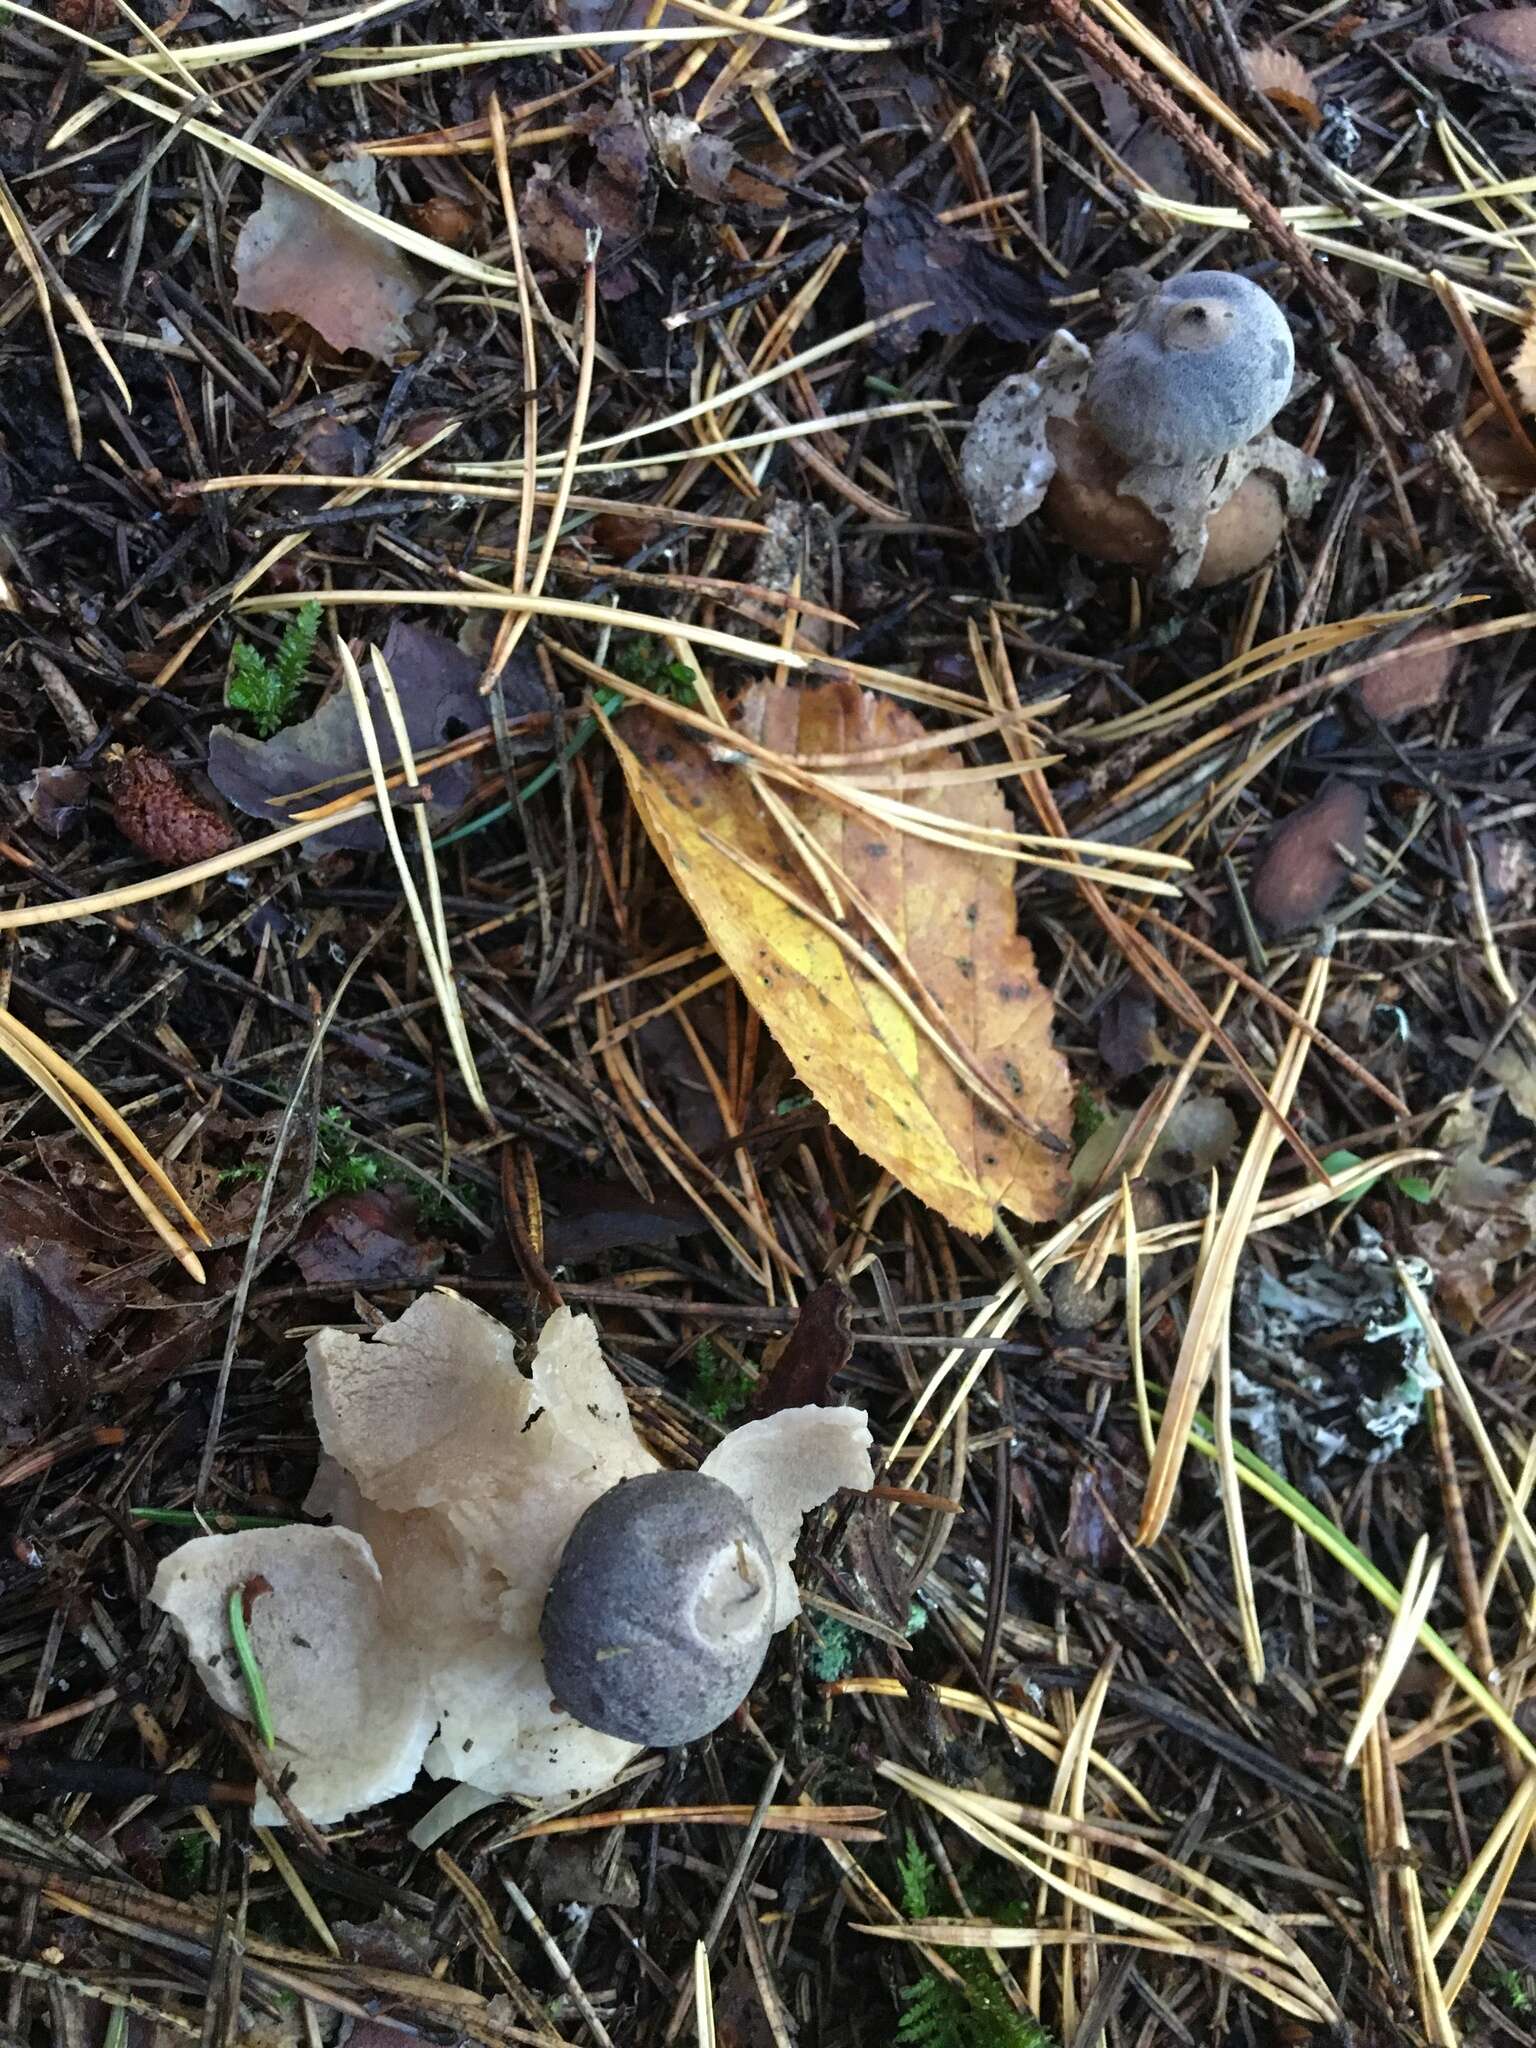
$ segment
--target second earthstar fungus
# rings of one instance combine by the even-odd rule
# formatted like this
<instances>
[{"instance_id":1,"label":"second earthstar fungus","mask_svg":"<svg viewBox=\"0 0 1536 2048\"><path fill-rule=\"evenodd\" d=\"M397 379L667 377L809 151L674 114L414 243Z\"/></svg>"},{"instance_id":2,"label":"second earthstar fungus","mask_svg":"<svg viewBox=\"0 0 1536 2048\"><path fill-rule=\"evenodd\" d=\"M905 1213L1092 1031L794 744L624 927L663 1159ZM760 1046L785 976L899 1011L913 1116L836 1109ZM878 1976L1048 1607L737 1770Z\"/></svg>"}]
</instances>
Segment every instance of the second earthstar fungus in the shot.
<instances>
[{"instance_id":1,"label":"second earthstar fungus","mask_svg":"<svg viewBox=\"0 0 1536 2048\"><path fill-rule=\"evenodd\" d=\"M693 1739L726 1718L751 1690L772 1634L795 1619L800 1601L789 1566L804 1516L841 1489L872 1484L867 1419L855 1409L794 1409L731 1432L694 1474L665 1474L634 1428L622 1388L602 1359L592 1320L561 1308L546 1322L525 1372L513 1333L458 1295L437 1289L369 1337L328 1329L309 1340L308 1360L323 1460L306 1506L332 1526L294 1525L195 1538L161 1564L152 1597L176 1622L203 1684L228 1712L256 1718L228 1624L231 1597L243 1595L251 1653L265 1688L278 1765L295 1806L312 1822L332 1823L410 1788L418 1769L486 1795L568 1799L599 1789L644 1746ZM275 1800L259 1795L257 1821L281 1822ZM619 1681L619 1667L648 1676L648 1687Z\"/></svg>"}]
</instances>

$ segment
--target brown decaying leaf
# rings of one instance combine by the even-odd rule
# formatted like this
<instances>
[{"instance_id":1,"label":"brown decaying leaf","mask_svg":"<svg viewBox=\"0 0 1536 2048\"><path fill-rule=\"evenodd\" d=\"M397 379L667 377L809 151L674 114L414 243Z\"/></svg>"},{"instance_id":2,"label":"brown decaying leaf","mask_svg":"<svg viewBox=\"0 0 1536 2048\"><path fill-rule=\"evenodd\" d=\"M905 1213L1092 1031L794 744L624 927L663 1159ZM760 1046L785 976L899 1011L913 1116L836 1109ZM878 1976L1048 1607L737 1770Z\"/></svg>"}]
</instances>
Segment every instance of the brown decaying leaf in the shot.
<instances>
[{"instance_id":1,"label":"brown decaying leaf","mask_svg":"<svg viewBox=\"0 0 1536 2048\"><path fill-rule=\"evenodd\" d=\"M61 1415L79 1410L87 1393L85 1359L87 1340L113 1318L121 1305L109 1279L88 1285L87 1270L97 1258L86 1232L66 1205L44 1191L9 1179L0 1183L0 1440L23 1440Z\"/></svg>"},{"instance_id":2,"label":"brown decaying leaf","mask_svg":"<svg viewBox=\"0 0 1536 2048\"><path fill-rule=\"evenodd\" d=\"M1019 934L1009 863L904 833L808 793L781 787L780 797L814 846L844 907L840 923L743 769L668 718L640 707L628 715L614 738L638 814L717 950L761 1013L802 1080L848 1137L959 1228L984 1234L1000 1207L1031 1220L1056 1215L1064 1198L1072 1083L1051 1044L1051 1004L1028 941ZM917 717L888 699L841 681L805 691L762 683L729 707L730 722L779 755L856 755L925 736ZM927 782L960 766L954 755L931 749L913 761L899 798L967 826L1007 828L1007 809L994 785Z\"/></svg>"},{"instance_id":3,"label":"brown decaying leaf","mask_svg":"<svg viewBox=\"0 0 1536 2048\"><path fill-rule=\"evenodd\" d=\"M788 1408L827 1404L832 1379L846 1366L852 1352L852 1298L844 1287L829 1281L813 1291L801 1305L794 1326L777 1357L759 1379L750 1405L753 1418L763 1418Z\"/></svg>"},{"instance_id":4,"label":"brown decaying leaf","mask_svg":"<svg viewBox=\"0 0 1536 2048\"><path fill-rule=\"evenodd\" d=\"M287 824L296 813L353 788L366 776L366 754L351 701L345 690L336 690L305 720L264 741L230 727L215 727L209 741L208 772L216 788L242 812L273 824ZM485 725L488 713L477 689L481 666L452 641L417 626L393 621L381 650L396 687L412 748L419 757ZM468 798L477 780L474 764L459 762L422 774L429 817L434 825L454 813ZM533 656L519 652L504 672L503 690L509 720L547 708L548 702ZM315 843L315 853L339 847L382 850L386 840L376 820L364 820L334 831ZM365 686L387 764L396 758L371 663L364 670ZM525 751L537 742L513 733L512 751ZM299 794L323 783L333 784L313 794Z\"/></svg>"},{"instance_id":5,"label":"brown decaying leaf","mask_svg":"<svg viewBox=\"0 0 1536 2048\"><path fill-rule=\"evenodd\" d=\"M860 274L868 315L875 317L926 301L925 309L883 331L877 345L893 355L911 349L923 333L959 334L976 325L984 326L1000 340L1024 344L1040 340L1051 328L1042 292L1026 275L959 229L946 226L927 207L894 192L876 192L866 202Z\"/></svg>"},{"instance_id":6,"label":"brown decaying leaf","mask_svg":"<svg viewBox=\"0 0 1536 2048\"><path fill-rule=\"evenodd\" d=\"M1441 637L1441 628L1430 626L1408 636L1398 647L1384 654L1378 663L1357 679L1356 690L1361 707L1372 717L1387 723L1438 704L1444 695L1456 661L1456 650L1441 648L1428 653L1420 651L1422 644Z\"/></svg>"},{"instance_id":7,"label":"brown decaying leaf","mask_svg":"<svg viewBox=\"0 0 1536 2048\"><path fill-rule=\"evenodd\" d=\"M557 175L548 163L536 163L517 200L522 230L529 247L565 271L579 271L585 263L589 238L600 236L599 283L604 298L611 301L632 294L640 281L632 266L614 256L633 244L648 226L652 211L650 150L646 135L633 108L623 101L592 129L597 161L580 182Z\"/></svg>"},{"instance_id":8,"label":"brown decaying leaf","mask_svg":"<svg viewBox=\"0 0 1536 2048\"><path fill-rule=\"evenodd\" d=\"M258 312L288 314L304 320L336 351L356 349L379 358L391 358L410 342L407 318L420 297L421 285L412 264L387 239L353 223L330 206L266 177L260 209L245 222L236 245L237 304ZM373 158L359 158L334 162L321 173L324 182L373 211L377 211L377 171Z\"/></svg>"},{"instance_id":9,"label":"brown decaying leaf","mask_svg":"<svg viewBox=\"0 0 1536 2048\"><path fill-rule=\"evenodd\" d=\"M1520 443L1501 419L1491 413L1464 437L1464 445L1468 458L1481 480L1494 492L1512 496L1522 496L1536 487L1536 464L1527 448Z\"/></svg>"},{"instance_id":10,"label":"brown decaying leaf","mask_svg":"<svg viewBox=\"0 0 1536 2048\"><path fill-rule=\"evenodd\" d=\"M1311 74L1291 52L1270 46L1260 46L1244 53L1250 83L1278 108L1294 115L1313 133L1322 127L1322 113Z\"/></svg>"},{"instance_id":11,"label":"brown decaying leaf","mask_svg":"<svg viewBox=\"0 0 1536 2048\"><path fill-rule=\"evenodd\" d=\"M1536 1241L1536 1193L1525 1174L1485 1160L1490 1115L1466 1099L1441 1127L1436 1140L1449 1156L1450 1166L1440 1188L1436 1214L1409 1229L1413 1246L1434 1269L1436 1311L1466 1332L1480 1328L1499 1296L1501 1267L1528 1255Z\"/></svg>"},{"instance_id":12,"label":"brown decaying leaf","mask_svg":"<svg viewBox=\"0 0 1536 2048\"><path fill-rule=\"evenodd\" d=\"M1284 934L1311 923L1325 911L1343 884L1348 872L1336 846L1357 857L1364 843L1369 802L1363 789L1351 782L1335 781L1326 786L1319 796L1290 815L1271 833L1257 862L1249 896L1256 914L1271 931Z\"/></svg>"},{"instance_id":13,"label":"brown decaying leaf","mask_svg":"<svg viewBox=\"0 0 1536 2048\"><path fill-rule=\"evenodd\" d=\"M1410 67L1421 67L1461 82L1509 90L1527 86L1536 80L1536 7L1527 6L1468 14L1445 31L1421 36L1409 48L1406 59Z\"/></svg>"},{"instance_id":14,"label":"brown decaying leaf","mask_svg":"<svg viewBox=\"0 0 1536 2048\"><path fill-rule=\"evenodd\" d=\"M307 1284L313 1287L396 1286L430 1287L441 1272L446 1248L442 1241L419 1236L416 1199L398 1188L377 1188L354 1193L342 1192L321 1203L308 1218L291 1252Z\"/></svg>"},{"instance_id":15,"label":"brown decaying leaf","mask_svg":"<svg viewBox=\"0 0 1536 2048\"><path fill-rule=\"evenodd\" d=\"M426 200L405 210L407 223L417 231L454 248L462 247L468 242L476 227L476 216L464 202L444 194L435 193Z\"/></svg>"},{"instance_id":16,"label":"brown decaying leaf","mask_svg":"<svg viewBox=\"0 0 1536 2048\"><path fill-rule=\"evenodd\" d=\"M199 792L183 771L170 762L143 749L133 749L112 766L109 779L114 821L120 833L151 859L172 867L187 865L223 853L238 843L238 835L216 804Z\"/></svg>"}]
</instances>

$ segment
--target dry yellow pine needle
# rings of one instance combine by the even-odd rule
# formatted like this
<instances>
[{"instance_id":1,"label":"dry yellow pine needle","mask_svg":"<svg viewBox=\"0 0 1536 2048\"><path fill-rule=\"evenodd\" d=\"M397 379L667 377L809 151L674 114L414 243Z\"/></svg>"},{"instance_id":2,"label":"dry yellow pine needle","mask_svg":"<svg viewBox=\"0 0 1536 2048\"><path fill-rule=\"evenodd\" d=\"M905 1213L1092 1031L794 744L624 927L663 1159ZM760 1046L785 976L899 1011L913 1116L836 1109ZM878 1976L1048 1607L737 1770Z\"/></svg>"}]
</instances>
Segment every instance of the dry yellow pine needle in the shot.
<instances>
[{"instance_id":1,"label":"dry yellow pine needle","mask_svg":"<svg viewBox=\"0 0 1536 2048\"><path fill-rule=\"evenodd\" d=\"M952 409L951 400L908 400L782 424L719 440L698 442L681 449L625 458L576 462L575 472L615 473L630 471L646 472L720 458L727 455L917 415L932 415ZM460 464L454 474L472 478L521 477L527 466L522 459ZM556 460L547 458L535 465L539 474L547 475L556 469Z\"/></svg>"},{"instance_id":2,"label":"dry yellow pine needle","mask_svg":"<svg viewBox=\"0 0 1536 2048\"><path fill-rule=\"evenodd\" d=\"M1459 1996L1483 1948L1510 1883L1524 1858L1536 1819L1536 1773L1530 1773L1515 1790L1484 1851L1468 1870L1469 1883L1460 1887L1428 1938L1428 1952L1433 1956L1466 1910L1474 1891L1481 1892L1471 1928L1444 1985L1444 2001L1448 2009ZM1484 1889L1484 1880L1494 1852L1498 1852L1498 1867ZM1455 1918L1448 1918L1452 1904L1456 1906Z\"/></svg>"},{"instance_id":3,"label":"dry yellow pine needle","mask_svg":"<svg viewBox=\"0 0 1536 2048\"><path fill-rule=\"evenodd\" d=\"M1169 1514L1196 1409L1230 1323L1232 1296L1239 1261L1261 1200L1264 1183L1283 1136L1275 1117L1265 1117L1256 1125L1235 1178L1229 1202L1216 1231L1211 1253L1198 1278L1149 1473L1137 1541L1144 1546L1157 1541ZM1270 1093L1280 1117L1288 1116L1311 1043L1302 1029L1293 1028L1278 1059ZM1306 1026L1316 1025L1328 979L1328 958L1323 953L1314 958L1298 1011Z\"/></svg>"},{"instance_id":4,"label":"dry yellow pine needle","mask_svg":"<svg viewBox=\"0 0 1536 2048\"><path fill-rule=\"evenodd\" d=\"M1155 1429L1152 1417L1145 1372L1141 1324L1142 1282L1142 1258L1129 1178L1123 1177L1120 1184L1122 1238L1124 1252L1126 1321L1131 1370L1140 1430L1146 1456L1150 1462L1155 1442Z\"/></svg>"},{"instance_id":5,"label":"dry yellow pine needle","mask_svg":"<svg viewBox=\"0 0 1536 2048\"><path fill-rule=\"evenodd\" d=\"M1476 1447L1507 1519L1510 1533L1532 1580L1536 1582L1536 1534L1487 1430L1467 1382L1437 1320L1412 1271L1400 1260L1394 1265L1404 1298L1426 1334L1430 1358Z\"/></svg>"},{"instance_id":6,"label":"dry yellow pine needle","mask_svg":"<svg viewBox=\"0 0 1536 2048\"><path fill-rule=\"evenodd\" d=\"M0 218L17 256L31 283L50 347L59 394L67 425L71 448L77 462L82 458L84 447L83 432L73 382L54 318L47 279L29 228L15 205L5 181L0 177Z\"/></svg>"},{"instance_id":7,"label":"dry yellow pine needle","mask_svg":"<svg viewBox=\"0 0 1536 2048\"><path fill-rule=\"evenodd\" d=\"M119 1140L206 1244L207 1235L174 1186L119 1115L90 1084L7 1011L0 1011L0 1049L62 1112L105 1161L141 1215L196 1283L205 1284L205 1269L184 1236L144 1192L112 1144L87 1114L86 1103L90 1103Z\"/></svg>"},{"instance_id":8,"label":"dry yellow pine needle","mask_svg":"<svg viewBox=\"0 0 1536 2048\"><path fill-rule=\"evenodd\" d=\"M285 827L260 840L237 847L184 868L91 896L0 910L0 931L28 928L104 914L171 893L246 866L373 813L377 805L371 794L324 818Z\"/></svg>"},{"instance_id":9,"label":"dry yellow pine needle","mask_svg":"<svg viewBox=\"0 0 1536 2048\"><path fill-rule=\"evenodd\" d=\"M981 1720L994 1721L1000 1718L1014 1736L1049 1762L1058 1763L1062 1753L1063 1737L1055 1724L1010 1703L940 1683L923 1691L943 1706ZM1122 1797L1150 1820L1158 1819L1156 1810L1125 1773L1095 1749L1087 1753L1087 1765ZM910 1689L898 1678L853 1677L832 1682L825 1688L829 1696L851 1695L908 1698Z\"/></svg>"},{"instance_id":10,"label":"dry yellow pine needle","mask_svg":"<svg viewBox=\"0 0 1536 2048\"><path fill-rule=\"evenodd\" d=\"M423 906L401 842L365 687L350 648L338 638L335 646L343 677L350 695L374 784L377 811L417 935L425 969L434 991L465 1087L476 1107L488 1116L489 1109L464 1029L449 962L439 950L437 938ZM396 735L409 776L415 773L403 719L396 703L392 716L398 719ZM437 883L429 838L426 843L426 860L431 888ZM382 657L375 648L373 656L386 706L390 697L384 693ZM418 826L425 830L424 813L417 807Z\"/></svg>"},{"instance_id":11,"label":"dry yellow pine needle","mask_svg":"<svg viewBox=\"0 0 1536 2048\"><path fill-rule=\"evenodd\" d=\"M524 590L536 500L535 475L539 446L539 356L530 278L512 180L503 112L499 95L493 88L487 106L489 134L517 289L518 312L524 365L523 432L524 467L518 495L519 513L512 567L512 586Z\"/></svg>"},{"instance_id":12,"label":"dry yellow pine needle","mask_svg":"<svg viewBox=\"0 0 1536 2048\"><path fill-rule=\"evenodd\" d=\"M1112 1648L1101 1664L1073 1718L1062 1747L1048 1808L1073 1830L1083 1821L1087 1766L1103 1711L1118 1652ZM1077 1998L1074 1974L1069 1958L1061 1973L1061 2035L1070 2040L1077 2028ZM1091 1860L1070 1831L1064 1836L1069 1869L1087 1892L1093 1889ZM1040 2010L1043 1986L1043 1952L1037 1948L1030 1954L1024 1998L1032 2011ZM1075 1938L1076 1909L1072 1898L1062 1901L1060 1931L1066 1941ZM1034 1922L1043 1931L1051 1904L1044 1880L1037 1886ZM1086 1930L1096 1934L1089 1915Z\"/></svg>"},{"instance_id":13,"label":"dry yellow pine needle","mask_svg":"<svg viewBox=\"0 0 1536 2048\"><path fill-rule=\"evenodd\" d=\"M588 231L583 282L581 349L576 393L553 505L528 593L537 598L544 590L560 535L572 486L589 406L596 345L596 263L598 235ZM526 613L505 616L499 627L480 688L483 695L493 689L522 638L531 614ZM520 522L518 548L520 566L515 579L521 588L523 569L526 565L526 526ZM531 479L525 476L524 519L532 510ZM528 310L526 279L521 286L523 309Z\"/></svg>"},{"instance_id":14,"label":"dry yellow pine needle","mask_svg":"<svg viewBox=\"0 0 1536 2048\"><path fill-rule=\"evenodd\" d=\"M1233 1436L1230 1323L1222 1320L1214 1365L1213 1425L1221 1484L1221 1499L1247 1667L1252 1683L1261 1684L1265 1676L1266 1662L1251 1564ZM1215 1213L1214 1190L1211 1213Z\"/></svg>"},{"instance_id":15,"label":"dry yellow pine needle","mask_svg":"<svg viewBox=\"0 0 1536 2048\"><path fill-rule=\"evenodd\" d=\"M701 1938L695 1943L693 1973L693 1987L697 2034L700 2048L716 2048L716 2028L711 1971L708 1950Z\"/></svg>"},{"instance_id":16,"label":"dry yellow pine needle","mask_svg":"<svg viewBox=\"0 0 1536 2048\"><path fill-rule=\"evenodd\" d=\"M190 72L221 66L235 67L249 64L262 57L297 50L313 42L349 32L397 8L400 0L373 0L371 4L341 15L333 15L269 34L210 43L184 45L173 53L161 45L162 65L142 56L135 63L115 53L90 62L86 68L92 75L110 77L131 73L143 76L149 71L174 65L179 71ZM545 45L560 38L540 38Z\"/></svg>"},{"instance_id":17,"label":"dry yellow pine needle","mask_svg":"<svg viewBox=\"0 0 1536 2048\"><path fill-rule=\"evenodd\" d=\"M519 57L629 45L644 46L719 42L749 31L756 37L827 52L877 53L893 47L889 38L856 38L824 35L788 26L784 17L805 12L804 6L784 10L784 16L760 16L744 21L694 0L676 2L711 25L625 28L575 34L423 45L403 56L391 48L373 53L342 50L334 54L346 59L363 59L342 70L321 73L314 82L323 87L415 76L442 69L457 69Z\"/></svg>"},{"instance_id":18,"label":"dry yellow pine needle","mask_svg":"<svg viewBox=\"0 0 1536 2048\"><path fill-rule=\"evenodd\" d=\"M1262 161L1272 154L1267 143L1245 122L1128 7L1119 0L1088 0L1088 4L1128 43L1207 114Z\"/></svg>"},{"instance_id":19,"label":"dry yellow pine needle","mask_svg":"<svg viewBox=\"0 0 1536 2048\"><path fill-rule=\"evenodd\" d=\"M1428 1537L1421 1534L1416 1544L1403 1581L1399 1607L1343 1756L1343 1769L1353 1768L1376 1721L1385 1709L1411 1655L1416 1651L1420 1628L1425 1624L1438 1584L1444 1558L1437 1558L1426 1568Z\"/></svg>"},{"instance_id":20,"label":"dry yellow pine needle","mask_svg":"<svg viewBox=\"0 0 1536 2048\"><path fill-rule=\"evenodd\" d=\"M1282 2010L1315 2023L1332 2024L1339 2016L1331 1993L1313 1963L1282 1924L1222 1884L1134 1836L1096 1824L1070 1822L1003 1800L948 1787L903 1766L883 1761L877 1772L960 1828L979 1844L1083 1908L1100 1940L1177 1943L1181 1954L1231 1977ZM1048 1836L1065 1832L1087 1844L1107 1843L1142 1857L1149 1868L1167 1874L1170 1884L1094 1855L1086 1868L1098 1888L1092 1893L1053 1866L1077 1864L1081 1853ZM987 1930L981 1946L1028 1946L1039 1930L1015 1929L1022 1941L1006 1943L1000 1930ZM1217 1937L1215 1942L1190 1938L1193 1930ZM1127 1906L1114 1892L1141 1902Z\"/></svg>"},{"instance_id":21,"label":"dry yellow pine needle","mask_svg":"<svg viewBox=\"0 0 1536 2048\"><path fill-rule=\"evenodd\" d=\"M765 1811L747 1805L707 1804L622 1808L533 1820L513 1830L509 1840L524 1841L544 1836L572 1834L632 1826L700 1825L743 1828L753 1823L772 1833L817 1834L826 1831L846 1838L884 1840L885 1809L874 1805L818 1805L805 1800L795 1806L769 1806Z\"/></svg>"}]
</instances>

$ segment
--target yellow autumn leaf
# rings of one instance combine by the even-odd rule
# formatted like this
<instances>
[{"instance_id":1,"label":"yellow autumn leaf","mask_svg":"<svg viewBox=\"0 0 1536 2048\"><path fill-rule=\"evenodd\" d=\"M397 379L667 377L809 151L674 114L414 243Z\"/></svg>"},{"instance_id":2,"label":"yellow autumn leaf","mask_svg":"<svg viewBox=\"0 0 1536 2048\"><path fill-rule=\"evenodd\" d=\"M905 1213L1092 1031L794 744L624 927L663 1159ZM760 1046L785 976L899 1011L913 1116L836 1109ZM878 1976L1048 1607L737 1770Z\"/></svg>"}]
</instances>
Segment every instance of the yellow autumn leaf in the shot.
<instances>
[{"instance_id":1,"label":"yellow autumn leaf","mask_svg":"<svg viewBox=\"0 0 1536 2048\"><path fill-rule=\"evenodd\" d=\"M889 750L932 738L909 711L848 681L809 689L759 683L727 708L731 726L782 758L868 755L883 779L878 794L951 822L967 845L917 835L860 806L851 780L843 801L757 773L751 755L739 755L659 712L634 706L613 735L635 808L685 898L807 1087L849 1139L957 1227L982 1235L1000 1207L1031 1221L1056 1215L1065 1196L1071 1085L1065 1062L1051 1045L1052 1006L1027 939L1017 933L1012 862L974 848L1012 825L995 783L952 778L963 764L936 746L893 762Z\"/></svg>"}]
</instances>

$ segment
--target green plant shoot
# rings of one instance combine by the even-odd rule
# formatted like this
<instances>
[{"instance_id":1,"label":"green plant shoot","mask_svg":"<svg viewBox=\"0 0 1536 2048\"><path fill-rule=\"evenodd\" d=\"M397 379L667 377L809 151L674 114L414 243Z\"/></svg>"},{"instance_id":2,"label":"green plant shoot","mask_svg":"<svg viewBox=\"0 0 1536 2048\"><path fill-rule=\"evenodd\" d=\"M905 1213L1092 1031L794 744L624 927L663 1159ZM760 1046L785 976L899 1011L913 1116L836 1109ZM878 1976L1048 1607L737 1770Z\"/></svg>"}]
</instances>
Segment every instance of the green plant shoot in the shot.
<instances>
[{"instance_id":1,"label":"green plant shoot","mask_svg":"<svg viewBox=\"0 0 1536 2048\"><path fill-rule=\"evenodd\" d=\"M285 630L275 654L269 658L245 640L237 640L233 648L225 699L232 708L245 712L262 738L268 738L292 720L298 695L314 651L323 614L321 604L311 599L299 608Z\"/></svg>"}]
</instances>

